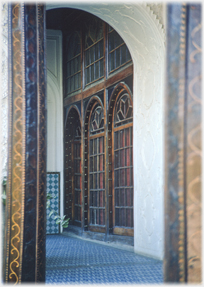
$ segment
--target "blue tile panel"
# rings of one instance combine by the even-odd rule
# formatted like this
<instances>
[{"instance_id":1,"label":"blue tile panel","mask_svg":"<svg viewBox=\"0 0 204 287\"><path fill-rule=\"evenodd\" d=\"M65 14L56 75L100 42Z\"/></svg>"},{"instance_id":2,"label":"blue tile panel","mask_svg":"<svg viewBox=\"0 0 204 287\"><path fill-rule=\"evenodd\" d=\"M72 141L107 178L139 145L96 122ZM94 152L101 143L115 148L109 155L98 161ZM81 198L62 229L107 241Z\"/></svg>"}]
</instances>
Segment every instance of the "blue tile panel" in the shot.
<instances>
[{"instance_id":1,"label":"blue tile panel","mask_svg":"<svg viewBox=\"0 0 204 287\"><path fill-rule=\"evenodd\" d=\"M51 203L51 207L59 216L59 191L60 193L59 186L59 173L47 173L47 193L50 193L53 197L50 202ZM53 214L51 217L49 217L50 209L47 209L46 212L47 219L46 228L46 234L58 234L59 232L59 225L55 223L54 216Z\"/></svg>"},{"instance_id":2,"label":"blue tile panel","mask_svg":"<svg viewBox=\"0 0 204 287\"><path fill-rule=\"evenodd\" d=\"M106 284L134 284L138 283L153 284L163 284L163 280L162 261L157 260L143 256L138 255L133 252L123 250L109 246L91 242L72 237L68 237L61 235L54 235L52 236L47 236L46 243L46 284L97 284L101 283Z\"/></svg>"}]
</instances>

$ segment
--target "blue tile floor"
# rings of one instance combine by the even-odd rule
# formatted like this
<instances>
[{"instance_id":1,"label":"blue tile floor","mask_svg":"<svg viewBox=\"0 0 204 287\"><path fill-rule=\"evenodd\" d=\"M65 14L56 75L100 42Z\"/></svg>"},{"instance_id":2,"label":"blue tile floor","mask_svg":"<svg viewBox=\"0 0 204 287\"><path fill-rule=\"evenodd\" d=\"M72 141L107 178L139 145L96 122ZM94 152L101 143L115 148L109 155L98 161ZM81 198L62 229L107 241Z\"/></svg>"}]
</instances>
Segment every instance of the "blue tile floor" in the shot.
<instances>
[{"instance_id":1,"label":"blue tile floor","mask_svg":"<svg viewBox=\"0 0 204 287\"><path fill-rule=\"evenodd\" d=\"M89 241L78 238L61 234L59 235L46 235L46 284L128 284L163 284L163 280L162 261L135 254L134 252L128 250L116 248L108 245Z\"/></svg>"}]
</instances>

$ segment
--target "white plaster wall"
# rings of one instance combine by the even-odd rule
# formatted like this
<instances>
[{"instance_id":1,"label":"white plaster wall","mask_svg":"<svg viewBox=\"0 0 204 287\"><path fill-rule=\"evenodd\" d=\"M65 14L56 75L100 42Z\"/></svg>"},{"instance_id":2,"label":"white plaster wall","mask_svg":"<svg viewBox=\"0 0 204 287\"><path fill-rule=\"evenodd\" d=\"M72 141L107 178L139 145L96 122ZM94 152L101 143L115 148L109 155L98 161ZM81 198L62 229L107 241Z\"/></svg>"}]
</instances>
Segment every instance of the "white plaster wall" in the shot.
<instances>
[{"instance_id":1,"label":"white plaster wall","mask_svg":"<svg viewBox=\"0 0 204 287\"><path fill-rule=\"evenodd\" d=\"M59 7L64 7L77 8L91 13L99 17L111 25L122 37L125 41L130 51L134 65L133 105L134 104L133 136L134 152L134 250L136 252L163 259L164 247L164 206L163 202L164 180L164 161L163 157L164 143L164 116L163 112L164 108L164 66L165 48L164 43L165 39L162 27L151 9L144 4L115 4L111 3L83 4L66 2L56 5L47 5L47 9Z\"/></svg>"},{"instance_id":2,"label":"white plaster wall","mask_svg":"<svg viewBox=\"0 0 204 287\"><path fill-rule=\"evenodd\" d=\"M47 90L47 172L60 172L60 215L63 216L63 201L64 179L63 148L63 104L62 81L62 35L61 31L47 30ZM62 233L62 227L61 230Z\"/></svg>"},{"instance_id":3,"label":"white plaster wall","mask_svg":"<svg viewBox=\"0 0 204 287\"><path fill-rule=\"evenodd\" d=\"M0 119L0 123L1 131L0 129L1 139L1 156L0 154L1 160L1 183L4 176L7 176L7 146L8 122L7 124L8 118L8 13L8 7L7 3L1 3L1 15L0 13L1 19L1 36L0 40L1 46L1 58L0 56L1 62L1 97L1 106Z\"/></svg>"}]
</instances>

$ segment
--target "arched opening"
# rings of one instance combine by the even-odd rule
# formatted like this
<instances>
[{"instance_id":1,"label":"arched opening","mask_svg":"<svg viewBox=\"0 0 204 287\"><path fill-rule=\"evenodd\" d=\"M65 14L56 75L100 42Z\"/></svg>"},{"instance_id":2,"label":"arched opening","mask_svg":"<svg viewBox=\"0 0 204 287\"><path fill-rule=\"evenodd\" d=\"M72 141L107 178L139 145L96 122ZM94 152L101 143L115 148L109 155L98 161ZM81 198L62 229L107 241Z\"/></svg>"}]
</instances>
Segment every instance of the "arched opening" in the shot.
<instances>
[{"instance_id":1,"label":"arched opening","mask_svg":"<svg viewBox=\"0 0 204 287\"><path fill-rule=\"evenodd\" d=\"M109 182L109 193L112 197L112 206L113 214L112 218L113 234L119 234L133 236L134 234L134 220L133 215L134 203L133 198L134 194L133 189L133 108L132 95L130 89L123 83L119 83L114 89L111 95L109 106L108 130L109 164L110 169Z\"/></svg>"},{"instance_id":2,"label":"arched opening","mask_svg":"<svg viewBox=\"0 0 204 287\"><path fill-rule=\"evenodd\" d=\"M134 149L133 156L134 167L133 171L134 185L134 245L135 251L162 259L163 255L163 143L163 80L164 46L164 36L162 31L144 5L132 5L130 10L127 5L120 4L116 10L114 5L109 5L105 9L104 5L92 5L68 3L63 4L47 5L47 12L52 11L56 21L58 8L62 8L60 15L66 14L66 7L69 11L69 16L67 17L74 28L73 19L80 24L80 18L87 12L92 14L86 14L103 20L107 28L102 31L108 35L110 27L121 36L130 53L132 61L117 69L109 70L110 62L102 67L99 62L103 59L100 56L100 44L101 38L96 40L95 44L98 44L99 57L86 66L86 53L92 46L85 48L85 39L83 33L79 33L83 44L80 53L84 60L81 66L77 66L77 59L71 75L75 80L75 86L72 91L69 91L64 99L64 106L67 110L75 101L80 106L82 122L82 131L84 129L85 111L88 99L92 96L102 92L103 96L104 111L107 111L111 94L115 87L121 82L125 83L131 90L134 108L133 121L133 145ZM113 226L111 220L112 205L111 196L106 202L106 215L107 225L109 229L107 232L112 233ZM68 25L62 24L54 28L64 31L67 29ZM103 52L108 60L107 44L103 43ZM85 140L85 129L82 133L82 141L84 146ZM66 66L69 62L64 54L63 61ZM83 165L87 155L82 152L82 159ZM82 227L84 230L89 226L82 221ZM82 188L86 183L82 173ZM81 92L79 92L77 85L81 81ZM97 71L96 76L91 75L93 69ZM106 176L106 189L110 183ZM108 131L105 135L105 142L108 141ZM108 167L108 156L106 155L105 163ZM78 76L84 69L84 76ZM104 116L105 124L107 124L108 118ZM117 49L115 49L115 60L117 57ZM105 149L108 149L108 144L105 143ZM89 84L86 79L91 77ZM84 220L89 219L84 214ZM65 81L64 82L64 91L66 90ZM95 51L89 55L94 56ZM78 57L79 53L72 57ZM62 71L66 72L67 67ZM100 76L103 71L103 77ZM154 125L156 122L156 129Z\"/></svg>"},{"instance_id":3,"label":"arched opening","mask_svg":"<svg viewBox=\"0 0 204 287\"><path fill-rule=\"evenodd\" d=\"M109 120L108 109L109 102L113 100L111 93L119 83L124 82L132 91L133 83L133 69L132 60L128 49L125 43L118 33L109 25L97 17L86 12L73 9L57 9L50 12L55 12L60 17L68 19L62 33L63 37L63 93L65 114L64 157L64 214L70 218L70 224L77 225L81 227L82 232L87 231L101 232L107 236L113 233L113 222L120 222L120 232L115 231L114 234L133 236L133 185L131 185L131 206L125 207L125 215L127 212L127 218L132 218L125 224L126 228L132 228L132 232L125 232L122 221L117 219L117 212L114 207L110 205L112 191L110 192L108 183L109 181L110 168L107 164L108 160L108 128L107 121ZM75 134L79 129L81 133L80 136ZM53 68L49 66L49 68L57 74ZM58 18L57 24L62 25ZM127 174L123 176L125 181ZM123 215L119 212L119 218ZM54 62L53 57L49 58ZM123 183L121 181L119 189ZM127 166L124 171L126 173ZM132 161L132 158L127 162Z\"/></svg>"}]
</instances>

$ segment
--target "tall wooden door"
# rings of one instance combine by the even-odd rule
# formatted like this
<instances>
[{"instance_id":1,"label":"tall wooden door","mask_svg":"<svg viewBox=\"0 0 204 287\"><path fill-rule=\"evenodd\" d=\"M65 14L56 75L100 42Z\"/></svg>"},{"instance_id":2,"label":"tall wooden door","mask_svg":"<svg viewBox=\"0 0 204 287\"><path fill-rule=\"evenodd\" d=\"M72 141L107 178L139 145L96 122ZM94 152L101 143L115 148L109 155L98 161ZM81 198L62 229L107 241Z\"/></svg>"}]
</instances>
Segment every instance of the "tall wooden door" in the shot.
<instances>
[{"instance_id":1,"label":"tall wooden door","mask_svg":"<svg viewBox=\"0 0 204 287\"><path fill-rule=\"evenodd\" d=\"M105 157L104 148L104 111L102 106L96 101L92 108L90 116L89 125L89 162L88 166L89 174L89 190L88 194L89 202L89 207L88 220L89 230L100 232L105 232L105 166L104 161Z\"/></svg>"},{"instance_id":2,"label":"tall wooden door","mask_svg":"<svg viewBox=\"0 0 204 287\"><path fill-rule=\"evenodd\" d=\"M117 96L114 111L112 126L112 169L113 191L113 233L117 234L133 236L133 140L133 109L132 100L130 95L127 91L123 89Z\"/></svg>"}]
</instances>

